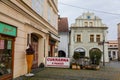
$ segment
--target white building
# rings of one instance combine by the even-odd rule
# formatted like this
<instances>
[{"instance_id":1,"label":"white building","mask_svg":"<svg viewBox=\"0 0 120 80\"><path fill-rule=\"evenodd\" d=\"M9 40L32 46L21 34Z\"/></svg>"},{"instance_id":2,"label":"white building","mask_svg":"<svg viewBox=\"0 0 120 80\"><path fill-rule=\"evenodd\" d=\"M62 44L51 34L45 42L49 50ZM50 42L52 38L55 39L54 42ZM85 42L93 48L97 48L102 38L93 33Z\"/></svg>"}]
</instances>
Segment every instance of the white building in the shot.
<instances>
[{"instance_id":1,"label":"white building","mask_svg":"<svg viewBox=\"0 0 120 80\"><path fill-rule=\"evenodd\" d=\"M66 17L62 17L62 19L61 17L58 23L58 32L60 39L60 41L58 47L58 56L61 57L68 57L69 55L68 54L68 50L69 38L69 34L68 23L68 19Z\"/></svg>"},{"instance_id":2,"label":"white building","mask_svg":"<svg viewBox=\"0 0 120 80\"><path fill-rule=\"evenodd\" d=\"M109 40L108 43L109 41L108 46L109 59L112 60L117 60L118 58L118 41L116 40Z\"/></svg>"},{"instance_id":3,"label":"white building","mask_svg":"<svg viewBox=\"0 0 120 80\"><path fill-rule=\"evenodd\" d=\"M101 46L100 44L97 43L101 43L104 41L104 42L108 39L106 38L107 34L107 31L108 27L105 27L107 26L103 24L101 19L98 17L93 14L95 13L91 13L87 12L88 13L83 13L81 16L77 17L74 24L72 24L70 30L71 28L70 37L70 57L72 57L75 51L79 51L83 57L85 56L89 57L89 51L93 49L97 49L101 51L102 52L104 52L104 56L105 62L108 62L109 61L108 54L108 47L106 43L104 43L104 47L102 43ZM102 62L103 60L103 54L101 60Z\"/></svg>"}]
</instances>

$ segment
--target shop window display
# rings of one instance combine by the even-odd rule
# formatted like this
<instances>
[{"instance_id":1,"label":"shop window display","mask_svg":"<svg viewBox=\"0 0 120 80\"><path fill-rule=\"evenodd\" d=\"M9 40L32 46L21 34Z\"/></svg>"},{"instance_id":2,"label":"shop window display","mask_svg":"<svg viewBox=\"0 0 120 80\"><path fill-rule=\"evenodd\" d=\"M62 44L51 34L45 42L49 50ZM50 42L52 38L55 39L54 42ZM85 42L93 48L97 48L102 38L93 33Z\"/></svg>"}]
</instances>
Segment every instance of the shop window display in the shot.
<instances>
[{"instance_id":1,"label":"shop window display","mask_svg":"<svg viewBox=\"0 0 120 80\"><path fill-rule=\"evenodd\" d=\"M4 76L3 75L12 73L12 40L6 39L0 39L0 76Z\"/></svg>"}]
</instances>

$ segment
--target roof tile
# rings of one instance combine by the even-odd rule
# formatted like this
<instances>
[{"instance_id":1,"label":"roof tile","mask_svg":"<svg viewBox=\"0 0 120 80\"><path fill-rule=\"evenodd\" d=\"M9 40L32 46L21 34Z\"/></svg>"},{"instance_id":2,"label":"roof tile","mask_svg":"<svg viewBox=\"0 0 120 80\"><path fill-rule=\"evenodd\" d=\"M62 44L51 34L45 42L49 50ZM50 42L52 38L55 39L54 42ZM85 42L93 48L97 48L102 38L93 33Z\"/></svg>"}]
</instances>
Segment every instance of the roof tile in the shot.
<instances>
[{"instance_id":1,"label":"roof tile","mask_svg":"<svg viewBox=\"0 0 120 80\"><path fill-rule=\"evenodd\" d=\"M68 21L67 17L63 17L59 19L61 20L58 21L58 32L68 32L69 31L68 28Z\"/></svg>"}]
</instances>

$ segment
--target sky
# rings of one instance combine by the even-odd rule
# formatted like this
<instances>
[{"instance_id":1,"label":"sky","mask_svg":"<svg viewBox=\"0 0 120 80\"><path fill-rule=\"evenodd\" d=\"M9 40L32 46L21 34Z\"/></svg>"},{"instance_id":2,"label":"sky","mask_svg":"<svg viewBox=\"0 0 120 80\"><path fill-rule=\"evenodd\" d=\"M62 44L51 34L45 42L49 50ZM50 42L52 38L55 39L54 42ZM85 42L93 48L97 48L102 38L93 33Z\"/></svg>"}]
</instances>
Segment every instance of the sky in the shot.
<instances>
[{"instance_id":1,"label":"sky","mask_svg":"<svg viewBox=\"0 0 120 80\"><path fill-rule=\"evenodd\" d=\"M120 0L58 0L58 8L60 17L68 17L69 28L71 24L74 23L75 23L75 19L79 16L83 14L85 12L92 12L97 16L102 19L102 23L107 25L108 29L108 34L107 36L108 40L117 40L118 36L117 38L118 31L117 33L117 26L118 28L117 24L120 23Z\"/></svg>"}]
</instances>

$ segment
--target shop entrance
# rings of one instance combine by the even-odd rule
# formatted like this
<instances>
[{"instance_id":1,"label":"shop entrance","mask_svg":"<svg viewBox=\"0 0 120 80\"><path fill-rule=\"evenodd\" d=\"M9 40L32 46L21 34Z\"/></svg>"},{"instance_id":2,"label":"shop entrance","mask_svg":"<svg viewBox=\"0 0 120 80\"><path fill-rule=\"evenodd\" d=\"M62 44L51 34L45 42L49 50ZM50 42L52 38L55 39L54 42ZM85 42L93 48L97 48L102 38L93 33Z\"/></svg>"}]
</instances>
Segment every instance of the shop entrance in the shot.
<instances>
[{"instance_id":1,"label":"shop entrance","mask_svg":"<svg viewBox=\"0 0 120 80\"><path fill-rule=\"evenodd\" d=\"M6 36L0 35L0 80L12 79L13 67L13 48L14 48L13 44L14 38L13 38Z\"/></svg>"}]
</instances>

